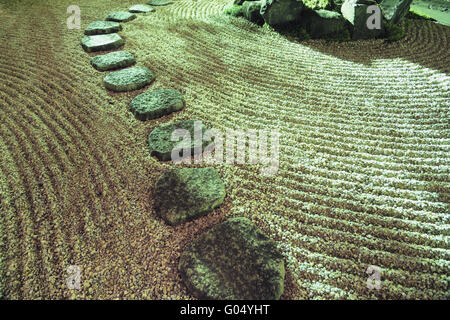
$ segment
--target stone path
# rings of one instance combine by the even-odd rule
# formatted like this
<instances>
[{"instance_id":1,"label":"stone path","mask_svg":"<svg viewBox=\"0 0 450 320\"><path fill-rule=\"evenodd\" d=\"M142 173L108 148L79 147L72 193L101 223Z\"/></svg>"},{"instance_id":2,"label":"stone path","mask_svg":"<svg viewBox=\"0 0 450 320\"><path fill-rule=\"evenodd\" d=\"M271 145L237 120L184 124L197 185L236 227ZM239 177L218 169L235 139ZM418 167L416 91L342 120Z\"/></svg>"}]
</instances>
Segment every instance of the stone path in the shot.
<instances>
[{"instance_id":1,"label":"stone path","mask_svg":"<svg viewBox=\"0 0 450 320\"><path fill-rule=\"evenodd\" d=\"M279 299L284 289L284 261L275 244L249 220L245 218L231 218L201 235L187 247L180 258L179 269L185 283L194 295L201 298L226 299ZM155 211L168 225L178 225L207 214L222 204L226 196L225 185L214 167L171 169L161 175L155 186ZM172 160L172 152L175 147L182 149L176 155L181 158L194 156L202 153L208 148L214 148L213 143L202 141L200 146L195 145L197 134L203 134L207 129L200 121L189 119L157 127L148 135L148 143L151 155L162 161ZM149 69L143 66L129 67L137 62L135 57L128 51L115 51L91 58L91 65L98 71L120 70L108 73L103 80L105 88L118 92L130 91L140 89L153 82L155 77ZM122 23L136 19L136 13L146 13L156 11L151 6L139 4L129 8L129 12L123 11L114 12L108 15L105 21L95 21L88 25L84 32L86 36L81 40L81 45L86 52L104 51L117 49L126 43L117 32L122 30ZM173 89L160 89L145 92L135 97L130 104L130 110L136 118L143 121L162 117L185 108L185 101L182 93ZM152 0L147 3L154 6L164 6L173 3L168 0ZM171 141L172 134L176 129L182 129L181 141Z\"/></svg>"},{"instance_id":2,"label":"stone path","mask_svg":"<svg viewBox=\"0 0 450 320\"><path fill-rule=\"evenodd\" d=\"M199 121L190 119L176 122L171 124L161 126L156 128L149 134L148 141L150 152L150 154L156 156L161 161L167 161L172 160L172 152L175 147L184 147L188 153L180 155L180 159L197 155L205 151L210 143L203 140L201 146L196 146L195 141L195 137L197 136L203 135L206 130L206 126ZM172 140L172 135L175 130L182 130L188 135L187 139L181 142Z\"/></svg>"},{"instance_id":3,"label":"stone path","mask_svg":"<svg viewBox=\"0 0 450 320\"><path fill-rule=\"evenodd\" d=\"M122 30L122 26L118 22L110 21L95 21L88 25L88 26L85 30L85 34L88 35L94 35L105 34L114 33L118 32Z\"/></svg>"},{"instance_id":4,"label":"stone path","mask_svg":"<svg viewBox=\"0 0 450 320\"><path fill-rule=\"evenodd\" d=\"M155 78L152 72L148 68L141 66L136 66L134 67L112 72L105 76L103 82L106 88L113 91L120 92L131 91L135 90L140 89L153 82Z\"/></svg>"},{"instance_id":5,"label":"stone path","mask_svg":"<svg viewBox=\"0 0 450 320\"><path fill-rule=\"evenodd\" d=\"M167 223L171 225L177 225L199 217L208 213L223 203L226 194L224 185L217 171L212 168L208 167L206 168L191 168L173 169L166 172L157 181L154 195L155 201L155 209L158 215Z\"/></svg>"},{"instance_id":6,"label":"stone path","mask_svg":"<svg viewBox=\"0 0 450 320\"><path fill-rule=\"evenodd\" d=\"M202 299L241 300L270 300L279 299L283 292L285 272L284 261L274 241L270 240L256 225L247 218L239 217L229 219L197 237L193 242L186 247L180 258L179 265L179 271L188 288L198 297Z\"/></svg>"},{"instance_id":7,"label":"stone path","mask_svg":"<svg viewBox=\"0 0 450 320\"><path fill-rule=\"evenodd\" d=\"M135 57L130 53L126 51L117 51L106 54L97 56L91 59L91 65L99 71L105 71L123 68L133 65L136 61Z\"/></svg>"},{"instance_id":8,"label":"stone path","mask_svg":"<svg viewBox=\"0 0 450 320\"><path fill-rule=\"evenodd\" d=\"M130 103L130 111L134 114L137 119L144 121L150 119L158 118L183 109L185 105L185 101L183 95L179 91L171 89L162 89L158 90L153 90L136 96Z\"/></svg>"},{"instance_id":9,"label":"stone path","mask_svg":"<svg viewBox=\"0 0 450 320\"><path fill-rule=\"evenodd\" d=\"M139 5L135 5L129 8L129 12L134 13L143 13L154 12L155 10L155 9L148 5L138 4Z\"/></svg>"},{"instance_id":10,"label":"stone path","mask_svg":"<svg viewBox=\"0 0 450 320\"><path fill-rule=\"evenodd\" d=\"M82 39L81 43L83 48L86 52L93 52L109 50L120 48L124 44L124 40L116 32L111 34L97 35L90 36L86 36Z\"/></svg>"},{"instance_id":11,"label":"stone path","mask_svg":"<svg viewBox=\"0 0 450 320\"><path fill-rule=\"evenodd\" d=\"M168 0L152 0L148 2L149 5L158 6L165 6L173 3L172 1Z\"/></svg>"},{"instance_id":12,"label":"stone path","mask_svg":"<svg viewBox=\"0 0 450 320\"><path fill-rule=\"evenodd\" d=\"M127 22L133 20L137 17L135 14L129 12L123 11L118 11L120 12L115 12L108 15L106 19L108 21L123 22Z\"/></svg>"}]
</instances>

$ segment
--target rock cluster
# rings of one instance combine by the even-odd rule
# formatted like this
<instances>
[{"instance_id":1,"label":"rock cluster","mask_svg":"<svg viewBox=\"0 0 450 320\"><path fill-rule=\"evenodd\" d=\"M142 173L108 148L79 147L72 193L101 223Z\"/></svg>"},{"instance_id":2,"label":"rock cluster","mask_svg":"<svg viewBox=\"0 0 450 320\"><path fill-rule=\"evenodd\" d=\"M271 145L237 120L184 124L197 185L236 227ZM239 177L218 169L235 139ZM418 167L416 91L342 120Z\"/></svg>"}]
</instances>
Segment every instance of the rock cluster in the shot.
<instances>
[{"instance_id":1,"label":"rock cluster","mask_svg":"<svg viewBox=\"0 0 450 320\"><path fill-rule=\"evenodd\" d=\"M347 0L343 1L309 0L235 0L233 7L225 11L234 16L242 16L252 22L261 25L265 23L279 30L288 30L293 31L300 28L306 32L310 38L316 39L320 38L345 40L350 39L356 40L376 38L390 38L390 31L399 29L403 19L409 10L412 0Z\"/></svg>"}]
</instances>

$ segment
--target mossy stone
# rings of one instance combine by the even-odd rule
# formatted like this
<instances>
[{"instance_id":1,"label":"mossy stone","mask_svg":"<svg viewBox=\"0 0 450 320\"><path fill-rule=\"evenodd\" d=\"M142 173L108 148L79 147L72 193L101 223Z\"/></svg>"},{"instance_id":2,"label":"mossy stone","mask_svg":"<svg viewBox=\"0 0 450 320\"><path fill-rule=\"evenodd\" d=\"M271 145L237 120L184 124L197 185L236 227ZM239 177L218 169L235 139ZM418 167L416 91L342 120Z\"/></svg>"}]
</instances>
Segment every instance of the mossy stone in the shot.
<instances>
[{"instance_id":1,"label":"mossy stone","mask_svg":"<svg viewBox=\"0 0 450 320\"><path fill-rule=\"evenodd\" d=\"M179 263L179 271L186 285L193 295L201 299L238 300L278 300L284 291L284 283L285 273L284 260L274 241L265 234L249 219L242 217L231 218L202 234L186 247L181 255Z\"/></svg>"},{"instance_id":2,"label":"mossy stone","mask_svg":"<svg viewBox=\"0 0 450 320\"><path fill-rule=\"evenodd\" d=\"M147 67L137 66L117 71L112 72L105 76L103 81L106 88L113 91L120 92L136 90L144 87L149 84L153 82L155 78L151 71Z\"/></svg>"},{"instance_id":3,"label":"mossy stone","mask_svg":"<svg viewBox=\"0 0 450 320\"><path fill-rule=\"evenodd\" d=\"M109 14L106 19L108 21L123 22L127 22L135 19L136 17L136 15L132 13L124 11L117 11L119 12L114 12Z\"/></svg>"},{"instance_id":4,"label":"mossy stone","mask_svg":"<svg viewBox=\"0 0 450 320\"><path fill-rule=\"evenodd\" d=\"M134 56L130 53L126 51L116 51L118 52L113 52L106 54L97 56L91 59L91 65L96 69L100 71L114 70L115 69L122 68L130 66L136 62Z\"/></svg>"},{"instance_id":5,"label":"mossy stone","mask_svg":"<svg viewBox=\"0 0 450 320\"><path fill-rule=\"evenodd\" d=\"M183 109L185 105L185 101L183 95L178 90L170 89L160 89L158 90L154 90L140 94L133 99L130 104L130 111L134 114L137 119L144 121L150 119L158 118Z\"/></svg>"},{"instance_id":6,"label":"mossy stone","mask_svg":"<svg viewBox=\"0 0 450 320\"><path fill-rule=\"evenodd\" d=\"M150 0L147 4L155 6L165 6L173 3L172 1L168 0Z\"/></svg>"},{"instance_id":7,"label":"mossy stone","mask_svg":"<svg viewBox=\"0 0 450 320\"><path fill-rule=\"evenodd\" d=\"M206 126L199 121L190 119L177 122L171 124L163 125L154 129L148 136L148 142L151 156L156 156L161 161L167 161L172 160L172 151L176 148L184 147L190 150L190 154L183 154L179 157L183 159L185 158L200 154L208 147L208 149L213 147L213 143L204 141L202 140L196 143L195 136L203 136L206 130ZM186 130L190 136L186 141L182 140L172 141L172 134L176 129Z\"/></svg>"},{"instance_id":8,"label":"mossy stone","mask_svg":"<svg viewBox=\"0 0 450 320\"><path fill-rule=\"evenodd\" d=\"M155 9L148 5L141 4L137 4L129 8L129 12L134 13L147 13L155 11Z\"/></svg>"},{"instance_id":9,"label":"mossy stone","mask_svg":"<svg viewBox=\"0 0 450 320\"><path fill-rule=\"evenodd\" d=\"M118 22L110 21L95 21L91 23L90 23L87 28L86 28L84 33L87 35L92 35L107 34L114 33L118 32L122 30L122 26Z\"/></svg>"},{"instance_id":10,"label":"mossy stone","mask_svg":"<svg viewBox=\"0 0 450 320\"><path fill-rule=\"evenodd\" d=\"M172 169L164 173L158 180L156 184L154 197L155 201L155 211L165 222L171 225L177 225L186 222L204 215L221 205L225 197L225 187L217 171L213 168L183 168L179 169Z\"/></svg>"},{"instance_id":11,"label":"mossy stone","mask_svg":"<svg viewBox=\"0 0 450 320\"><path fill-rule=\"evenodd\" d=\"M299 22L301 17L301 13L304 6L303 1L291 0L262 0L262 4L261 6L260 13L267 24L271 26L280 26Z\"/></svg>"},{"instance_id":12,"label":"mossy stone","mask_svg":"<svg viewBox=\"0 0 450 320\"><path fill-rule=\"evenodd\" d=\"M100 35L86 36L82 39L81 44L83 48L86 52L93 52L109 50L116 49L120 47L124 44L124 40L116 32L111 34L104 34Z\"/></svg>"}]
</instances>

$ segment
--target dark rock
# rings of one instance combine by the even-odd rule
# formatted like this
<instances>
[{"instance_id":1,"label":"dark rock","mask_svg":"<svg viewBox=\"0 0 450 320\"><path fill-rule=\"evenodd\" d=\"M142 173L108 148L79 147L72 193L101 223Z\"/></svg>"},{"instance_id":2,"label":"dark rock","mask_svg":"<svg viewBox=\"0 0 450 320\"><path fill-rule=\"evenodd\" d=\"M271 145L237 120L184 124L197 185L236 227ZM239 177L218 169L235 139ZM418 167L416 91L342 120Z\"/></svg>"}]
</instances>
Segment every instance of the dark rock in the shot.
<instances>
[{"instance_id":1,"label":"dark rock","mask_svg":"<svg viewBox=\"0 0 450 320\"><path fill-rule=\"evenodd\" d=\"M271 26L279 26L299 22L302 10L304 6L301 1L293 0L262 0L260 12L266 23Z\"/></svg>"},{"instance_id":2,"label":"dark rock","mask_svg":"<svg viewBox=\"0 0 450 320\"><path fill-rule=\"evenodd\" d=\"M113 52L106 54L97 56L91 59L91 65L96 69L100 71L114 70L115 69L122 68L130 66L136 62L134 56L130 53L126 51L116 51L118 52Z\"/></svg>"},{"instance_id":3,"label":"dark rock","mask_svg":"<svg viewBox=\"0 0 450 320\"><path fill-rule=\"evenodd\" d=\"M82 39L81 44L83 48L86 52L93 52L109 50L116 49L120 47L124 44L124 40L116 32L111 34L104 34L100 35L86 36Z\"/></svg>"},{"instance_id":4,"label":"dark rock","mask_svg":"<svg viewBox=\"0 0 450 320\"><path fill-rule=\"evenodd\" d=\"M105 76L103 81L106 88L113 91L120 92L136 90L144 87L154 81L155 77L147 67L137 66L117 71L112 72Z\"/></svg>"},{"instance_id":5,"label":"dark rock","mask_svg":"<svg viewBox=\"0 0 450 320\"><path fill-rule=\"evenodd\" d=\"M322 38L326 38L332 35L334 36L341 33L348 32L346 20L338 13L333 11L323 10L305 10L302 14L301 25L308 33L313 39Z\"/></svg>"},{"instance_id":6,"label":"dark rock","mask_svg":"<svg viewBox=\"0 0 450 320\"><path fill-rule=\"evenodd\" d=\"M172 151L177 147L181 146L189 149L191 151L187 154L183 154L179 157L184 159L196 155L203 153L207 147L212 149L213 145L209 142L201 141L198 142L198 146L195 145L195 135L204 135L206 128L200 121L194 120L183 120L172 124L164 125L154 129L149 135L148 140L151 155L156 157L161 161L167 161L172 160ZM190 140L183 141L183 140L172 141L172 133L178 129L187 130L190 135Z\"/></svg>"},{"instance_id":7,"label":"dark rock","mask_svg":"<svg viewBox=\"0 0 450 320\"><path fill-rule=\"evenodd\" d=\"M225 187L217 171L212 168L183 168L179 169L173 169L166 172L159 178L156 184L154 197L155 201L155 210L160 217L167 223L171 225L177 225L199 217L206 214L219 206L223 203L225 196Z\"/></svg>"},{"instance_id":8,"label":"dark rock","mask_svg":"<svg viewBox=\"0 0 450 320\"><path fill-rule=\"evenodd\" d=\"M245 18L250 21L258 25L262 25L264 24L264 20L260 13L260 10L262 5L262 1L244 1L242 5L243 13Z\"/></svg>"},{"instance_id":9,"label":"dark rock","mask_svg":"<svg viewBox=\"0 0 450 320\"><path fill-rule=\"evenodd\" d=\"M284 290L285 267L283 258L275 243L254 224L248 218L238 217L229 219L197 237L194 241L185 248L180 257L179 268L180 273L186 285L193 295L201 299L238 300L272 300L279 299Z\"/></svg>"},{"instance_id":10,"label":"dark rock","mask_svg":"<svg viewBox=\"0 0 450 320\"><path fill-rule=\"evenodd\" d=\"M183 109L185 105L185 101L183 95L179 91L171 89L159 89L146 92L135 97L130 104L130 109L138 120L142 120L155 119Z\"/></svg>"},{"instance_id":11,"label":"dark rock","mask_svg":"<svg viewBox=\"0 0 450 320\"><path fill-rule=\"evenodd\" d=\"M118 32L122 30L122 26L117 22L109 21L95 21L91 23L90 23L87 28L86 28L84 33L87 35L94 35L105 34L114 33Z\"/></svg>"}]
</instances>

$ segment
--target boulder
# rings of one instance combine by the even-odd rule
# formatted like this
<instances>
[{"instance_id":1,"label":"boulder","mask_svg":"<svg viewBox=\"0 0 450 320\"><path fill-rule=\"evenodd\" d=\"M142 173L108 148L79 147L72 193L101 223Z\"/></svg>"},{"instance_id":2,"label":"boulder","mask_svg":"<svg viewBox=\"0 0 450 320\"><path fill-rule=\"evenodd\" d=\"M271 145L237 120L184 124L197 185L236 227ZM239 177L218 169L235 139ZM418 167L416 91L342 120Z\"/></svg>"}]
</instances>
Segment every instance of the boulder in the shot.
<instances>
[{"instance_id":1,"label":"boulder","mask_svg":"<svg viewBox=\"0 0 450 320\"><path fill-rule=\"evenodd\" d=\"M243 217L231 218L200 235L185 248L181 255L178 267L181 277L192 294L200 299L237 300L274 300L279 299L284 290L285 267L283 257L276 244L252 222L248 219Z\"/></svg>"},{"instance_id":2,"label":"boulder","mask_svg":"<svg viewBox=\"0 0 450 320\"><path fill-rule=\"evenodd\" d=\"M388 23L396 24L400 22L403 18L409 11L412 0L383 0L379 5L384 18L385 18Z\"/></svg>"},{"instance_id":3,"label":"boulder","mask_svg":"<svg viewBox=\"0 0 450 320\"><path fill-rule=\"evenodd\" d=\"M346 0L341 8L342 15L345 19L349 21L352 26L352 39L355 40L375 38L383 34L383 28L377 29L368 29L367 22L370 16L371 17L373 13L367 13L367 8L372 5L378 4L372 0Z\"/></svg>"},{"instance_id":4,"label":"boulder","mask_svg":"<svg viewBox=\"0 0 450 320\"><path fill-rule=\"evenodd\" d=\"M217 171L213 168L183 168L179 169L173 169L166 172L159 178L156 184L154 197L155 201L155 211L165 222L171 225L178 225L204 215L221 205L223 202L226 194L224 185Z\"/></svg>"},{"instance_id":5,"label":"boulder","mask_svg":"<svg viewBox=\"0 0 450 320\"><path fill-rule=\"evenodd\" d=\"M95 22L90 23L86 29L85 30L85 35L94 35L105 34L114 33L118 32L122 30L122 26L117 22L109 21L93 21Z\"/></svg>"},{"instance_id":6,"label":"boulder","mask_svg":"<svg viewBox=\"0 0 450 320\"><path fill-rule=\"evenodd\" d=\"M183 109L185 105L185 101L183 95L179 91L171 89L160 89L158 90L154 90L140 94L133 99L130 104L130 111L134 114L136 118L143 121L145 120L158 118Z\"/></svg>"},{"instance_id":7,"label":"boulder","mask_svg":"<svg viewBox=\"0 0 450 320\"><path fill-rule=\"evenodd\" d=\"M129 8L129 12L134 13L147 13L155 11L155 9L148 5L141 4L137 4Z\"/></svg>"},{"instance_id":8,"label":"boulder","mask_svg":"<svg viewBox=\"0 0 450 320\"><path fill-rule=\"evenodd\" d=\"M156 156L161 161L167 161L172 160L172 151L177 147L183 146L191 151L187 154L183 154L179 157L184 158L189 157L203 153L207 147L212 149L214 143L207 142L202 140L198 142L198 147L195 143L195 136L203 136L207 128L199 121L195 120L184 120L167 125L163 125L154 129L148 136L148 142L151 156ZM181 140L172 141L172 133L178 129L183 129L190 133L190 139L185 141Z\"/></svg>"},{"instance_id":9,"label":"boulder","mask_svg":"<svg viewBox=\"0 0 450 320\"><path fill-rule=\"evenodd\" d=\"M153 82L155 78L151 71L147 67L137 66L117 71L112 72L105 76L103 81L106 88L113 91L120 92L136 90L144 87L149 84Z\"/></svg>"},{"instance_id":10,"label":"boulder","mask_svg":"<svg viewBox=\"0 0 450 320\"><path fill-rule=\"evenodd\" d=\"M267 24L271 26L280 26L292 23L296 23L300 21L301 12L304 6L302 2L298 0L262 0L262 4L261 6L260 13Z\"/></svg>"},{"instance_id":11,"label":"boulder","mask_svg":"<svg viewBox=\"0 0 450 320\"><path fill-rule=\"evenodd\" d=\"M116 51L118 52L113 52L106 54L97 56L91 59L91 64L96 70L101 71L113 70L130 66L136 62L134 56L130 53L126 51Z\"/></svg>"},{"instance_id":12,"label":"boulder","mask_svg":"<svg viewBox=\"0 0 450 320\"><path fill-rule=\"evenodd\" d=\"M108 15L106 19L108 21L123 22L127 22L135 19L136 17L136 15L132 13L124 11L117 11L119 12L114 12Z\"/></svg>"},{"instance_id":13,"label":"boulder","mask_svg":"<svg viewBox=\"0 0 450 320\"><path fill-rule=\"evenodd\" d=\"M308 33L313 39L322 38L326 38L330 36L334 36L345 32L348 33L347 27L347 23L343 16L337 12L333 11L325 10L305 10L302 14L301 25Z\"/></svg>"},{"instance_id":14,"label":"boulder","mask_svg":"<svg viewBox=\"0 0 450 320\"><path fill-rule=\"evenodd\" d=\"M83 48L86 52L93 52L109 50L116 49L120 47L124 44L124 40L116 32L111 34L104 34L100 35L86 36L82 39L81 44Z\"/></svg>"},{"instance_id":15,"label":"boulder","mask_svg":"<svg viewBox=\"0 0 450 320\"><path fill-rule=\"evenodd\" d=\"M242 5L243 13L245 18L250 21L258 25L262 25L264 24L264 20L260 13L260 10L262 5L262 1L244 1Z\"/></svg>"}]
</instances>

